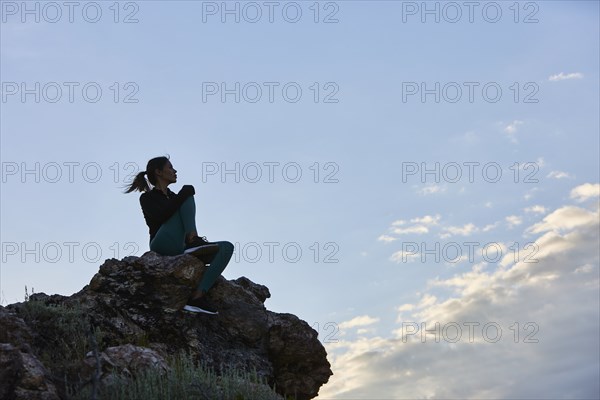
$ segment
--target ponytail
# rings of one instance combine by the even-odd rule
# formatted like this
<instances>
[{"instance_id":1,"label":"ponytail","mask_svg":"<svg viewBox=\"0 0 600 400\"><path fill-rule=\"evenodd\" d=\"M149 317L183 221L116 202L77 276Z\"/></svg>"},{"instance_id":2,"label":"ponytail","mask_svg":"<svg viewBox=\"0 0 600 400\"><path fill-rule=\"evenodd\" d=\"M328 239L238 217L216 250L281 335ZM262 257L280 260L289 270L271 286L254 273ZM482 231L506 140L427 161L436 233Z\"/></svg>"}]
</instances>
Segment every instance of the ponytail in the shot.
<instances>
[{"instance_id":1,"label":"ponytail","mask_svg":"<svg viewBox=\"0 0 600 400\"><path fill-rule=\"evenodd\" d=\"M137 174L132 182L124 193L129 193L135 190L137 190L141 192L145 192L150 190L149 186L145 177L146 171L142 171Z\"/></svg>"},{"instance_id":2,"label":"ponytail","mask_svg":"<svg viewBox=\"0 0 600 400\"><path fill-rule=\"evenodd\" d=\"M124 193L128 193L132 192L136 190L141 192L145 192L151 190L148 184L148 180L154 186L156 183L155 169L162 170L170 158L163 156L151 159L147 164L146 171L142 171L137 174L134 179L128 187ZM147 175L147 180L146 178L144 175Z\"/></svg>"}]
</instances>

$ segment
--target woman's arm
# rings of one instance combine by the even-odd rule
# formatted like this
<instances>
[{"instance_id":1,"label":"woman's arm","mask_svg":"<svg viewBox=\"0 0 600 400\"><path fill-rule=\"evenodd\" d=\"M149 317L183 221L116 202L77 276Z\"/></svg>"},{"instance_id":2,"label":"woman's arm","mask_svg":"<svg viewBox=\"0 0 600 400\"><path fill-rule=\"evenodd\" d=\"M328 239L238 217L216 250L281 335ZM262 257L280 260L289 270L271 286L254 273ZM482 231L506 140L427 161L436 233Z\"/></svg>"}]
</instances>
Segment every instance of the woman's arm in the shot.
<instances>
[{"instance_id":1,"label":"woman's arm","mask_svg":"<svg viewBox=\"0 0 600 400\"><path fill-rule=\"evenodd\" d=\"M184 185L181 189L178 194L171 198L167 198L161 194L157 193L146 193L140 196L140 202L144 216L149 224L156 225L161 225L169 219L179 208L187 198L195 194L194 186L190 185Z\"/></svg>"}]
</instances>

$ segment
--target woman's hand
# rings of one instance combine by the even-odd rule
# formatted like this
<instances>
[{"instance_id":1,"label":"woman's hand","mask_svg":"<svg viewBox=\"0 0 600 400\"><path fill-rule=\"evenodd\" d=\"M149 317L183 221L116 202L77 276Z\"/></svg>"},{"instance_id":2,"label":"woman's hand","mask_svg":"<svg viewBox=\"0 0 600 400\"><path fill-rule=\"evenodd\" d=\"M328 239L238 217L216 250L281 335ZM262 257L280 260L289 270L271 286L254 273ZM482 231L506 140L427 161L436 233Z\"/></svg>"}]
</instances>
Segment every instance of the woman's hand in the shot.
<instances>
[{"instance_id":1,"label":"woman's hand","mask_svg":"<svg viewBox=\"0 0 600 400\"><path fill-rule=\"evenodd\" d=\"M195 190L193 186L191 185L184 185L180 190L178 194L186 197L190 196L195 195Z\"/></svg>"}]
</instances>

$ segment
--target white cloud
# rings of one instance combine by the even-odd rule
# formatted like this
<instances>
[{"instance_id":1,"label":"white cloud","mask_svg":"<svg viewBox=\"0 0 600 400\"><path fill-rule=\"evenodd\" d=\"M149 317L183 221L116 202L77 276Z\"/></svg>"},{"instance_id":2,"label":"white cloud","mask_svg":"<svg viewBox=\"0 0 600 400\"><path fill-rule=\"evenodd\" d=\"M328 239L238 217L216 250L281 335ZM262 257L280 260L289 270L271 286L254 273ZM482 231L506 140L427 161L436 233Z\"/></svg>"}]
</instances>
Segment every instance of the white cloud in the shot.
<instances>
[{"instance_id":1,"label":"white cloud","mask_svg":"<svg viewBox=\"0 0 600 400\"><path fill-rule=\"evenodd\" d=\"M442 217L438 214L434 215L436 216L426 215L424 216L419 218L419 217L411 219L411 222L415 223L419 223L429 225L437 225Z\"/></svg>"},{"instance_id":2,"label":"white cloud","mask_svg":"<svg viewBox=\"0 0 600 400\"><path fill-rule=\"evenodd\" d=\"M593 271L594 267L593 265L589 264L585 264L585 265L578 267L574 270L574 273L589 273Z\"/></svg>"},{"instance_id":3,"label":"white cloud","mask_svg":"<svg viewBox=\"0 0 600 400\"><path fill-rule=\"evenodd\" d=\"M433 194L442 193L446 191L446 188L440 185L431 184L424 187L418 190L417 193L421 195L429 195Z\"/></svg>"},{"instance_id":4,"label":"white cloud","mask_svg":"<svg viewBox=\"0 0 600 400\"><path fill-rule=\"evenodd\" d=\"M420 258L420 253L416 251L398 251L394 253L393 253L391 257L390 258L391 261L398 263L409 263L415 261L415 259Z\"/></svg>"},{"instance_id":5,"label":"white cloud","mask_svg":"<svg viewBox=\"0 0 600 400\"><path fill-rule=\"evenodd\" d=\"M546 166L546 163L543 157L538 157L534 164L538 164L537 165L538 168L542 168ZM523 163L523 168L528 170L531 169L530 163Z\"/></svg>"},{"instance_id":6,"label":"white cloud","mask_svg":"<svg viewBox=\"0 0 600 400\"><path fill-rule=\"evenodd\" d=\"M559 171L551 171L547 176L547 178L556 179L558 179L571 178L571 177L567 172Z\"/></svg>"},{"instance_id":7,"label":"white cloud","mask_svg":"<svg viewBox=\"0 0 600 400\"><path fill-rule=\"evenodd\" d=\"M360 335L371 334L372 334L376 331L375 330L374 328L359 328L356 333Z\"/></svg>"},{"instance_id":8,"label":"white cloud","mask_svg":"<svg viewBox=\"0 0 600 400\"><path fill-rule=\"evenodd\" d=\"M549 77L549 81L558 81L576 79L581 79L583 78L583 74L579 72L571 73L566 74L562 72L558 74L552 75Z\"/></svg>"},{"instance_id":9,"label":"white cloud","mask_svg":"<svg viewBox=\"0 0 600 400\"><path fill-rule=\"evenodd\" d=\"M512 228L521 224L522 223L522 219L520 216L514 215L509 216L505 217L505 221L507 222L509 228L513 229Z\"/></svg>"},{"instance_id":10,"label":"white cloud","mask_svg":"<svg viewBox=\"0 0 600 400\"><path fill-rule=\"evenodd\" d=\"M367 315L358 316L348 321L342 322L338 325L339 329L348 329L363 326L371 325L379 321L379 318L373 318Z\"/></svg>"},{"instance_id":11,"label":"white cloud","mask_svg":"<svg viewBox=\"0 0 600 400\"><path fill-rule=\"evenodd\" d=\"M428 215L421 217L412 218L409 222L417 225L407 226L407 220L398 220L394 221L388 231L396 235L417 234L424 234L429 232L429 227L432 226L437 225L441 217L438 213L434 216ZM388 242L390 242L397 239L387 235L381 235L378 240Z\"/></svg>"},{"instance_id":12,"label":"white cloud","mask_svg":"<svg viewBox=\"0 0 600 400\"><path fill-rule=\"evenodd\" d=\"M517 133L518 129L519 126L524 124L524 122L519 120L514 120L514 121L507 125L504 129L505 132L510 135L515 135L513 134Z\"/></svg>"},{"instance_id":13,"label":"white cloud","mask_svg":"<svg viewBox=\"0 0 600 400\"><path fill-rule=\"evenodd\" d=\"M427 227L423 225L414 225L416 226L412 226L404 228L391 228L390 231L395 234L399 235L408 234L421 234L428 233L429 231Z\"/></svg>"},{"instance_id":14,"label":"white cloud","mask_svg":"<svg viewBox=\"0 0 600 400\"><path fill-rule=\"evenodd\" d=\"M540 188L535 187L529 190L525 193L524 198L525 200L529 200L534 197L535 193L540 190L538 189Z\"/></svg>"},{"instance_id":15,"label":"white cloud","mask_svg":"<svg viewBox=\"0 0 600 400\"><path fill-rule=\"evenodd\" d=\"M437 297L433 295L425 293L422 297L422 298L417 306L417 308L421 309L432 306L432 305L436 304L437 301Z\"/></svg>"},{"instance_id":16,"label":"white cloud","mask_svg":"<svg viewBox=\"0 0 600 400\"><path fill-rule=\"evenodd\" d=\"M547 211L548 210L544 207L540 205L534 205L524 209L524 211L527 213L540 214L545 214Z\"/></svg>"},{"instance_id":17,"label":"white cloud","mask_svg":"<svg viewBox=\"0 0 600 400\"><path fill-rule=\"evenodd\" d=\"M487 232L497 227L501 223L498 221L492 224L489 224L485 226L484 227L482 230L483 232Z\"/></svg>"},{"instance_id":18,"label":"white cloud","mask_svg":"<svg viewBox=\"0 0 600 400\"><path fill-rule=\"evenodd\" d=\"M397 307L397 309L399 312L408 311L412 311L415 307L413 304L407 303Z\"/></svg>"},{"instance_id":19,"label":"white cloud","mask_svg":"<svg viewBox=\"0 0 600 400\"><path fill-rule=\"evenodd\" d=\"M587 183L582 185L578 186L571 190L570 197L571 199L575 199L576 201L581 202L585 201L591 198L600 197L600 184L593 184Z\"/></svg>"},{"instance_id":20,"label":"white cloud","mask_svg":"<svg viewBox=\"0 0 600 400\"><path fill-rule=\"evenodd\" d=\"M529 231L543 233L535 242L538 250L535 256L536 262L526 262L521 258L508 264L506 268L494 268L487 271L480 267L445 278L435 279L418 300L397 307L397 311L406 313L387 337L359 338L326 345L334 374L320 392L320 398L333 399L384 398L598 398L600 393L598 380L599 366L596 349L599 345L597 303L599 290L598 265L599 220L597 211L568 206L553 211L541 221L529 227ZM488 338L498 336L493 328L484 336L482 327L492 322L503 330L497 342L489 342ZM447 339L455 337L452 322L462 327L462 338L453 344ZM443 339L436 343L432 332L422 335L422 325ZM473 340L469 341L471 332L465 323L473 323ZM408 328L420 328L414 335L407 335ZM538 343L527 343L535 338Z\"/></svg>"},{"instance_id":21,"label":"white cloud","mask_svg":"<svg viewBox=\"0 0 600 400\"><path fill-rule=\"evenodd\" d=\"M574 229L574 227L587 225L597 223L599 218L598 209L594 212L589 210L573 206L565 206L545 216L542 221L535 224L527 229L526 232L531 233L558 232Z\"/></svg>"},{"instance_id":22,"label":"white cloud","mask_svg":"<svg viewBox=\"0 0 600 400\"><path fill-rule=\"evenodd\" d=\"M518 131L520 126L524 124L524 122L519 120L514 120L514 121L505 126L503 130L507 134L509 138L512 143L518 143L518 141L516 135Z\"/></svg>"},{"instance_id":23,"label":"white cloud","mask_svg":"<svg viewBox=\"0 0 600 400\"><path fill-rule=\"evenodd\" d=\"M380 235L377 240L380 241L384 241L382 242L388 243L396 240L398 239L387 235Z\"/></svg>"},{"instance_id":24,"label":"white cloud","mask_svg":"<svg viewBox=\"0 0 600 400\"><path fill-rule=\"evenodd\" d=\"M469 223L462 226L453 226L443 227L443 231L439 236L444 239L450 237L454 235L458 235L467 236L472 234L478 230L476 226L471 223Z\"/></svg>"}]
</instances>

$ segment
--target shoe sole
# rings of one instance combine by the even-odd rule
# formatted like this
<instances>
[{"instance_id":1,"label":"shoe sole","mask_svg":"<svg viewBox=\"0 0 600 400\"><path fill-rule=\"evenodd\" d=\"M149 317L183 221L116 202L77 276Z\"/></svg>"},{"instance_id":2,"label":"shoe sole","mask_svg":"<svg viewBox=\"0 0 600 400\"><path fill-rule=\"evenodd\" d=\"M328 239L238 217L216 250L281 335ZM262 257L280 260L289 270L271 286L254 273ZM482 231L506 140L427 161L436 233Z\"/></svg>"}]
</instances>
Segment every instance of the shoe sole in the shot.
<instances>
[{"instance_id":1,"label":"shoe sole","mask_svg":"<svg viewBox=\"0 0 600 400\"><path fill-rule=\"evenodd\" d=\"M186 254L190 254L198 256L207 255L211 255L217 252L218 252L218 245L203 245L205 246L200 246L187 249L183 252Z\"/></svg>"},{"instance_id":2,"label":"shoe sole","mask_svg":"<svg viewBox=\"0 0 600 400\"><path fill-rule=\"evenodd\" d=\"M195 313L204 313L212 315L216 315L219 313L217 312L213 312L197 307L189 305L187 305L182 308L186 311L192 312Z\"/></svg>"}]
</instances>

